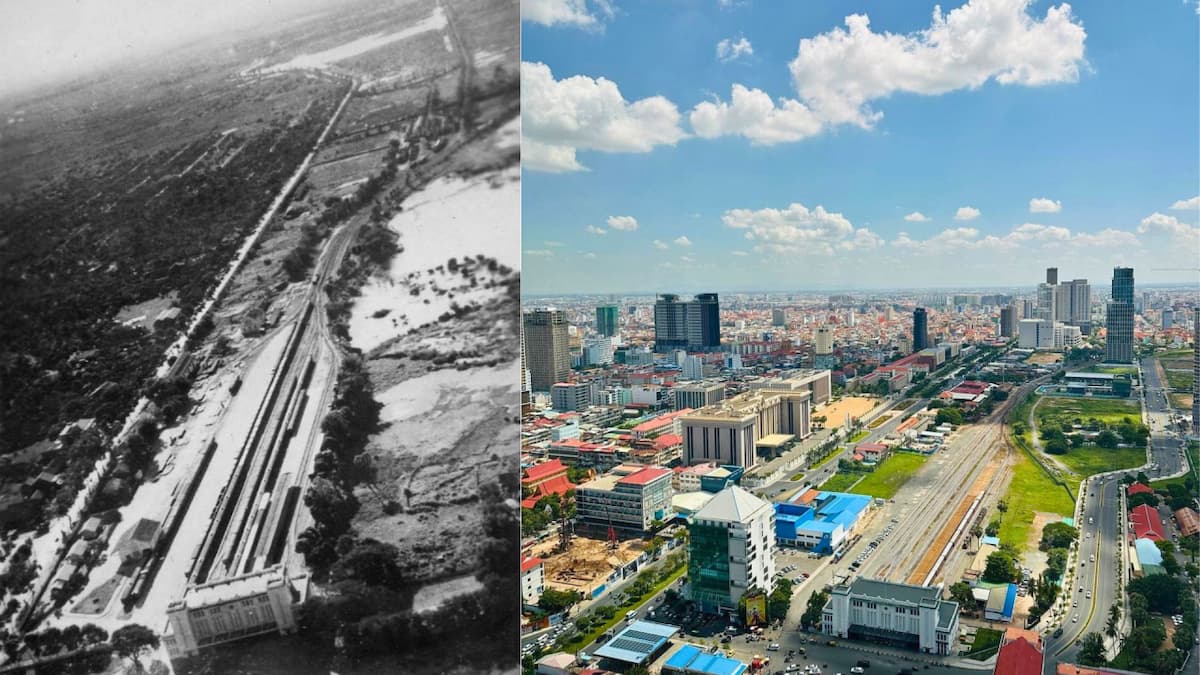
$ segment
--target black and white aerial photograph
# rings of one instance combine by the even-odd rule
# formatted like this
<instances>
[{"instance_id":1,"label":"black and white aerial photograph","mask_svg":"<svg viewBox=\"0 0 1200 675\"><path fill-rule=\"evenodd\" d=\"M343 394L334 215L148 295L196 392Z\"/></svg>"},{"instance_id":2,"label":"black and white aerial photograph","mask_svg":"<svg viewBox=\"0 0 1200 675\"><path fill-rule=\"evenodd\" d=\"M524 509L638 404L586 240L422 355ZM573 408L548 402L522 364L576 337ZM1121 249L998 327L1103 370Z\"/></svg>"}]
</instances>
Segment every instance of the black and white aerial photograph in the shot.
<instances>
[{"instance_id":1,"label":"black and white aerial photograph","mask_svg":"<svg viewBox=\"0 0 1200 675\"><path fill-rule=\"evenodd\" d=\"M520 323L520 21L518 0L46 0L3 4L0 38L0 673L496 674L516 672L519 541Z\"/></svg>"}]
</instances>

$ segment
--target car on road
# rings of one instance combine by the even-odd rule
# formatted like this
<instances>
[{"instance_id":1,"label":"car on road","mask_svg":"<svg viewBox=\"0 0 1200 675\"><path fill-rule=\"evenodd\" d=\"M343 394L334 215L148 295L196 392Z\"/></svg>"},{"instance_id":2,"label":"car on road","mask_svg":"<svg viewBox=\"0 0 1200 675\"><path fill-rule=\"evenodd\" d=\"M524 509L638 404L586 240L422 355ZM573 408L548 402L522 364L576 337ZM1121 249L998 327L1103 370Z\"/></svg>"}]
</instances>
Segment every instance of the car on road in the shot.
<instances>
[{"instance_id":1,"label":"car on road","mask_svg":"<svg viewBox=\"0 0 1200 675\"><path fill-rule=\"evenodd\" d=\"M1087 599L1091 599L1092 597L1092 591L1088 590L1086 593L1086 597Z\"/></svg>"},{"instance_id":2,"label":"car on road","mask_svg":"<svg viewBox=\"0 0 1200 675\"><path fill-rule=\"evenodd\" d=\"M768 651L779 651L780 647L781 646L777 643L772 643L765 649Z\"/></svg>"},{"instance_id":3,"label":"car on road","mask_svg":"<svg viewBox=\"0 0 1200 675\"><path fill-rule=\"evenodd\" d=\"M783 671L786 673L790 673L799 672L802 668L797 664L791 664Z\"/></svg>"},{"instance_id":4,"label":"car on road","mask_svg":"<svg viewBox=\"0 0 1200 675\"><path fill-rule=\"evenodd\" d=\"M1075 614L1072 620L1073 623L1077 623L1079 619L1079 614Z\"/></svg>"},{"instance_id":5,"label":"car on road","mask_svg":"<svg viewBox=\"0 0 1200 675\"><path fill-rule=\"evenodd\" d=\"M1064 630L1061 626L1053 632L1052 637L1057 638L1061 636L1063 634Z\"/></svg>"}]
</instances>

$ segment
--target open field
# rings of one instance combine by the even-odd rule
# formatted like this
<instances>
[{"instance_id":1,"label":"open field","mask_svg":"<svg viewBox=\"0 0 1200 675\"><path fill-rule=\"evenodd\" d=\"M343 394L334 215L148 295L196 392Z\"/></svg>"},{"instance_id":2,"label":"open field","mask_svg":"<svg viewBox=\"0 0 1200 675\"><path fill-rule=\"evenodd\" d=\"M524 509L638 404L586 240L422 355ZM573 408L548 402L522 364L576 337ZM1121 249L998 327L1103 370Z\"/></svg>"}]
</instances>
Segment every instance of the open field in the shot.
<instances>
[{"instance_id":1,"label":"open field","mask_svg":"<svg viewBox=\"0 0 1200 675\"><path fill-rule=\"evenodd\" d=\"M1164 371L1168 386L1180 392L1190 392L1193 385L1193 374L1189 365L1188 369L1164 368Z\"/></svg>"},{"instance_id":2,"label":"open field","mask_svg":"<svg viewBox=\"0 0 1200 675\"><path fill-rule=\"evenodd\" d=\"M1066 466L1081 478L1103 472L1139 466L1146 462L1146 453L1144 448L1136 448L1122 447L1110 450L1096 446L1085 446L1077 448L1072 448L1066 455L1053 455L1052 457Z\"/></svg>"},{"instance_id":3,"label":"open field","mask_svg":"<svg viewBox=\"0 0 1200 675\"><path fill-rule=\"evenodd\" d=\"M1045 397L1038 406L1037 413L1039 424L1050 423L1070 423L1077 420L1085 424L1091 417L1109 425L1119 424L1126 416L1135 422L1141 422L1140 409L1136 402L1124 400L1085 398Z\"/></svg>"},{"instance_id":4,"label":"open field","mask_svg":"<svg viewBox=\"0 0 1200 675\"><path fill-rule=\"evenodd\" d=\"M1095 364L1081 370L1084 372L1090 372L1115 375L1129 375L1136 378L1138 370L1133 366L1107 365Z\"/></svg>"},{"instance_id":5,"label":"open field","mask_svg":"<svg viewBox=\"0 0 1200 675\"><path fill-rule=\"evenodd\" d=\"M865 478L850 491L857 494L864 494L879 498L890 499L916 472L928 460L928 456L913 453L897 452L880 464L874 471L867 474Z\"/></svg>"},{"instance_id":6,"label":"open field","mask_svg":"<svg viewBox=\"0 0 1200 675\"><path fill-rule=\"evenodd\" d=\"M1173 393L1169 395L1171 407L1178 410L1190 411L1192 406L1193 398L1192 394Z\"/></svg>"},{"instance_id":7,"label":"open field","mask_svg":"<svg viewBox=\"0 0 1200 675\"><path fill-rule=\"evenodd\" d=\"M1051 352L1036 352L1025 359L1025 363L1033 365L1047 365L1062 362L1062 354Z\"/></svg>"},{"instance_id":8,"label":"open field","mask_svg":"<svg viewBox=\"0 0 1200 675\"><path fill-rule=\"evenodd\" d=\"M1200 442L1193 441L1188 443L1186 451L1188 459L1188 465L1191 471L1191 476L1200 476ZM1152 486L1157 489L1165 488L1169 485L1173 484L1186 485L1187 474L1175 478L1165 479L1152 482Z\"/></svg>"},{"instance_id":9,"label":"open field","mask_svg":"<svg viewBox=\"0 0 1200 675\"><path fill-rule=\"evenodd\" d=\"M1055 482L1023 451L1018 448L1013 451L1012 479L1003 498L1009 506L1003 518L998 538L1003 542L1023 546L1027 540L1037 512L1047 512L1069 517L1074 513L1074 503L1064 488Z\"/></svg>"},{"instance_id":10,"label":"open field","mask_svg":"<svg viewBox=\"0 0 1200 675\"><path fill-rule=\"evenodd\" d=\"M854 418L859 418L871 411L878 403L879 399L864 397L848 396L827 405L813 414L826 417L826 428L831 430L840 428L844 425L847 414Z\"/></svg>"},{"instance_id":11,"label":"open field","mask_svg":"<svg viewBox=\"0 0 1200 675\"><path fill-rule=\"evenodd\" d=\"M837 492L845 492L865 477L867 474L852 472L841 472L833 475L820 486L821 490Z\"/></svg>"}]
</instances>

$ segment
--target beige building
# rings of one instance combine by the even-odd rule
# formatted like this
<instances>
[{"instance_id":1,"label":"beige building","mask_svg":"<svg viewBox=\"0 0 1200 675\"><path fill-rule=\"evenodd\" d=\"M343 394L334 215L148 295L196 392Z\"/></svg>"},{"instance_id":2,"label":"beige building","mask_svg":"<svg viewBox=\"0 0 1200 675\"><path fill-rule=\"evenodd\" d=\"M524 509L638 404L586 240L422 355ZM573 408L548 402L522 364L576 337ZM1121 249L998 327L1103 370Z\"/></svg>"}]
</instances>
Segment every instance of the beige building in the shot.
<instances>
[{"instance_id":1,"label":"beige building","mask_svg":"<svg viewBox=\"0 0 1200 675\"><path fill-rule=\"evenodd\" d=\"M696 411L681 418L684 445L683 460L686 465L709 462L750 468L758 462L756 446L761 438L774 434L789 434L800 440L811 434L811 409L813 393L805 388L779 384L788 380L770 380L761 383L749 392ZM789 387L776 389L770 388L771 384Z\"/></svg>"},{"instance_id":2,"label":"beige building","mask_svg":"<svg viewBox=\"0 0 1200 675\"><path fill-rule=\"evenodd\" d=\"M294 631L296 626L294 606L303 601L308 589L308 576L289 579L281 566L275 566L258 572L189 587L183 599L170 603L167 608L168 624L161 639L171 659L194 655L204 647L274 631L286 634Z\"/></svg>"},{"instance_id":3,"label":"beige building","mask_svg":"<svg viewBox=\"0 0 1200 675\"><path fill-rule=\"evenodd\" d=\"M549 392L554 384L566 381L570 375L571 363L568 324L565 312L551 308L533 310L523 315L523 322L526 363L530 375L528 385L532 391Z\"/></svg>"}]
</instances>

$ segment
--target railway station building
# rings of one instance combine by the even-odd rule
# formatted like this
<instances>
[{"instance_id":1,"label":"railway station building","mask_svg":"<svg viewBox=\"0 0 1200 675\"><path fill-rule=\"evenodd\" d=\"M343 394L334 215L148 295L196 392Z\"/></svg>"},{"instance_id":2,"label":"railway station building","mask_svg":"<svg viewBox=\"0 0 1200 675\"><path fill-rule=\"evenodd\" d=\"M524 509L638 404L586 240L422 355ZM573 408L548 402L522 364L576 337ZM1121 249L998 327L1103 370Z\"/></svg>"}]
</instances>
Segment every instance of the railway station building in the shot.
<instances>
[{"instance_id":1,"label":"railway station building","mask_svg":"<svg viewBox=\"0 0 1200 675\"><path fill-rule=\"evenodd\" d=\"M196 655L201 648L275 631L285 634L293 632L296 626L295 606L304 601L308 588L308 576L289 579L282 567L277 565L260 571L189 587L183 598L167 606L168 621L162 640L171 659Z\"/></svg>"},{"instance_id":2,"label":"railway station building","mask_svg":"<svg viewBox=\"0 0 1200 675\"><path fill-rule=\"evenodd\" d=\"M833 586L823 611L822 630L825 635L839 638L871 641L894 646L907 647L925 653L948 655L953 652L959 632L959 603L941 599L938 588L858 578L849 584Z\"/></svg>"}]
</instances>

